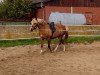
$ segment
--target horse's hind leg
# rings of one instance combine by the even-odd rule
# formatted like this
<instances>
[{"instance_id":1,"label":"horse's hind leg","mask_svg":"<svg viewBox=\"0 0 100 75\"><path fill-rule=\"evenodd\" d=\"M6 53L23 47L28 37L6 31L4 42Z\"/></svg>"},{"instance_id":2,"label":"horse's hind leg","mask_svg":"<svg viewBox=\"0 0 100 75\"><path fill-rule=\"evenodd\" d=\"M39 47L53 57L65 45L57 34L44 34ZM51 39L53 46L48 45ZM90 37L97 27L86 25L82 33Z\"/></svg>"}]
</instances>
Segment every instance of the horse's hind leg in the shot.
<instances>
[{"instance_id":1,"label":"horse's hind leg","mask_svg":"<svg viewBox=\"0 0 100 75\"><path fill-rule=\"evenodd\" d=\"M60 39L59 43L54 50L56 52L60 44L64 45L63 46L63 51L67 50L65 48L65 44L63 39Z\"/></svg>"},{"instance_id":2,"label":"horse's hind leg","mask_svg":"<svg viewBox=\"0 0 100 75\"><path fill-rule=\"evenodd\" d=\"M44 39L41 38L41 49L40 53L44 52L43 51L43 45Z\"/></svg>"},{"instance_id":3,"label":"horse's hind leg","mask_svg":"<svg viewBox=\"0 0 100 75\"><path fill-rule=\"evenodd\" d=\"M59 42L59 43L54 50L54 52L56 52L59 46L62 42L62 39L60 37Z\"/></svg>"},{"instance_id":4,"label":"horse's hind leg","mask_svg":"<svg viewBox=\"0 0 100 75\"><path fill-rule=\"evenodd\" d=\"M61 42L63 46L63 51L67 51L66 50L64 39L63 38Z\"/></svg>"},{"instance_id":5,"label":"horse's hind leg","mask_svg":"<svg viewBox=\"0 0 100 75\"><path fill-rule=\"evenodd\" d=\"M65 44L64 40L62 38L61 43L63 46L63 51L66 51Z\"/></svg>"},{"instance_id":6,"label":"horse's hind leg","mask_svg":"<svg viewBox=\"0 0 100 75\"><path fill-rule=\"evenodd\" d=\"M58 48L59 44L58 44L54 50L54 52L56 52Z\"/></svg>"}]
</instances>

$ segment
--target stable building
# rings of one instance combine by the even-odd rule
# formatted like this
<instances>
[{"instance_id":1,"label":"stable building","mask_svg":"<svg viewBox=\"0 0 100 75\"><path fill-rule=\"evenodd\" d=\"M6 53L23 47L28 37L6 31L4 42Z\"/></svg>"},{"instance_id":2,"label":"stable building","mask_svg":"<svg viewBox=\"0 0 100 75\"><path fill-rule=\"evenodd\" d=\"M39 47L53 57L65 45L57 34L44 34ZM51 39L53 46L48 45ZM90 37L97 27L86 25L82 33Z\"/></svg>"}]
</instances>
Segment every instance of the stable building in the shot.
<instances>
[{"instance_id":1,"label":"stable building","mask_svg":"<svg viewBox=\"0 0 100 75\"><path fill-rule=\"evenodd\" d=\"M78 14L84 14L86 18L86 24L93 25L100 25L100 20L99 22L100 18L100 0L33 0L33 2L37 8L35 14L34 13L35 17L42 18L48 22L50 14L53 12L65 13Z\"/></svg>"}]
</instances>

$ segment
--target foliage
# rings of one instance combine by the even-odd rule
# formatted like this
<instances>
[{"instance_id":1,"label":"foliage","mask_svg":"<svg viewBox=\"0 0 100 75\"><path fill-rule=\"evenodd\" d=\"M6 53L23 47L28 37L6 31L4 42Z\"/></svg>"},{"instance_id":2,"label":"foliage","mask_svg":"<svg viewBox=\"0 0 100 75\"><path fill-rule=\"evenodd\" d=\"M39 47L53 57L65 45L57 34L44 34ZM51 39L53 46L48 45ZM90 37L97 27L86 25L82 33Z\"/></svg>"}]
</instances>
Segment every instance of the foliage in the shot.
<instances>
[{"instance_id":1,"label":"foliage","mask_svg":"<svg viewBox=\"0 0 100 75\"><path fill-rule=\"evenodd\" d=\"M34 10L34 6L32 2L32 0L4 0L4 1L0 3L0 17L3 18L22 18L28 13L29 13Z\"/></svg>"}]
</instances>

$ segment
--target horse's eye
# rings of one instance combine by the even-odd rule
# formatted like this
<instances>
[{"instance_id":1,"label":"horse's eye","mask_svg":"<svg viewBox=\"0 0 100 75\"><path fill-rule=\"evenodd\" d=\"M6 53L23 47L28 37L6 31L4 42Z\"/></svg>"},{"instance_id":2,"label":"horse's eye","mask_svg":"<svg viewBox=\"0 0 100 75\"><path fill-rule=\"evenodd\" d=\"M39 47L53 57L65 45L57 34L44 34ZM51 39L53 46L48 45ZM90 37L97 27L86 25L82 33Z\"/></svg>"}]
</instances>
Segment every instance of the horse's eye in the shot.
<instances>
[{"instance_id":1,"label":"horse's eye","mask_svg":"<svg viewBox=\"0 0 100 75\"><path fill-rule=\"evenodd\" d=\"M33 24L36 25L36 23Z\"/></svg>"}]
</instances>

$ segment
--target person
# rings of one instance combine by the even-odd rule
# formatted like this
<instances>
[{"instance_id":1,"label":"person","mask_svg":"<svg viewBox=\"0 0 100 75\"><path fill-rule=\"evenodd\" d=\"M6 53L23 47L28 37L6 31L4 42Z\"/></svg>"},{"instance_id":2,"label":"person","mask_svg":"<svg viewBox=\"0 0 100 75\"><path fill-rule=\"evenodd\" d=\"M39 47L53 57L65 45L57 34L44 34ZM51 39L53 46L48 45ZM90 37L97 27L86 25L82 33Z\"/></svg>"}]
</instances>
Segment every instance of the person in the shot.
<instances>
[{"instance_id":1,"label":"person","mask_svg":"<svg viewBox=\"0 0 100 75\"><path fill-rule=\"evenodd\" d=\"M56 30L54 22L49 22L51 23L48 23L51 30L52 32L52 36L53 34Z\"/></svg>"}]
</instances>

